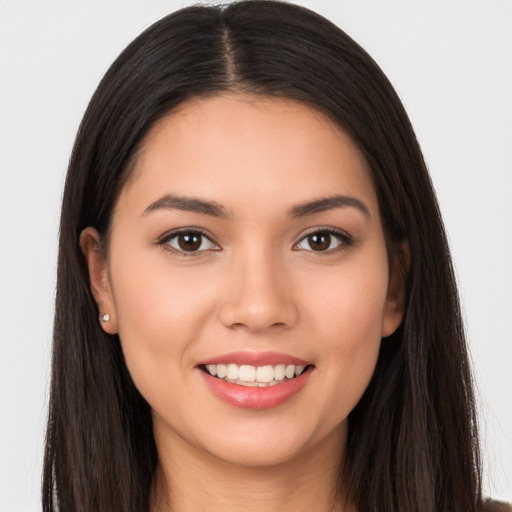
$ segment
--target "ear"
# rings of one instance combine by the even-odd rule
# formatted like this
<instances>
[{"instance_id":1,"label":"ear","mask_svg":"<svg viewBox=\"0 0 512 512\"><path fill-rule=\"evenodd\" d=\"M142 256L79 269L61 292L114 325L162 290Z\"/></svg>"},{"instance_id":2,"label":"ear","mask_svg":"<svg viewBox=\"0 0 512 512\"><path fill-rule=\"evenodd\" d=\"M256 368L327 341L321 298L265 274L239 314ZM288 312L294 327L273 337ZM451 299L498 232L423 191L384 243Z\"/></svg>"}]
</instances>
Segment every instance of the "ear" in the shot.
<instances>
[{"instance_id":1,"label":"ear","mask_svg":"<svg viewBox=\"0 0 512 512\"><path fill-rule=\"evenodd\" d=\"M382 337L387 337L394 333L400 325L403 319L405 311L406 293L406 278L410 265L410 251L408 242L406 241L399 245L395 252L390 271L388 290L384 311L382 331Z\"/></svg>"},{"instance_id":2,"label":"ear","mask_svg":"<svg viewBox=\"0 0 512 512\"><path fill-rule=\"evenodd\" d=\"M88 227L80 234L80 246L88 267L91 290L97 304L99 312L99 321L104 331L110 334L116 334L118 330L117 318L108 272L108 268L106 256L100 245L100 237L96 229ZM106 321L101 318L106 314L110 317Z\"/></svg>"}]
</instances>

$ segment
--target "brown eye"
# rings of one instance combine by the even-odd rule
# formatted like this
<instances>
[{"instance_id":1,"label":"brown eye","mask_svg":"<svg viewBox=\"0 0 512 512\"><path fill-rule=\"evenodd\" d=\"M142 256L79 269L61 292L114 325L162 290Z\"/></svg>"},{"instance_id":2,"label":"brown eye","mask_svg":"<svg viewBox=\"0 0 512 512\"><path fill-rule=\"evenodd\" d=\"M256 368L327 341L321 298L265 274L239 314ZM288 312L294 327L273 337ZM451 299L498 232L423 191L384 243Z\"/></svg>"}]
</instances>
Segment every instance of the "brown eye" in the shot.
<instances>
[{"instance_id":1,"label":"brown eye","mask_svg":"<svg viewBox=\"0 0 512 512\"><path fill-rule=\"evenodd\" d=\"M203 251L216 248L212 241L200 232L191 231L189 232L184 232L178 233L168 238L165 242L167 244L177 251L190 253Z\"/></svg>"},{"instance_id":2,"label":"brown eye","mask_svg":"<svg viewBox=\"0 0 512 512\"><path fill-rule=\"evenodd\" d=\"M297 244L296 249L318 252L329 252L337 249L341 249L352 244L352 239L342 233L318 230L320 231L312 232L306 236Z\"/></svg>"},{"instance_id":3,"label":"brown eye","mask_svg":"<svg viewBox=\"0 0 512 512\"><path fill-rule=\"evenodd\" d=\"M328 233L316 233L308 236L307 239L308 243L310 247L313 251L324 251L330 248L331 242L331 235Z\"/></svg>"},{"instance_id":4,"label":"brown eye","mask_svg":"<svg viewBox=\"0 0 512 512\"><path fill-rule=\"evenodd\" d=\"M195 251L199 249L201 245L201 235L195 234L180 234L177 238L179 248L185 251Z\"/></svg>"}]
</instances>

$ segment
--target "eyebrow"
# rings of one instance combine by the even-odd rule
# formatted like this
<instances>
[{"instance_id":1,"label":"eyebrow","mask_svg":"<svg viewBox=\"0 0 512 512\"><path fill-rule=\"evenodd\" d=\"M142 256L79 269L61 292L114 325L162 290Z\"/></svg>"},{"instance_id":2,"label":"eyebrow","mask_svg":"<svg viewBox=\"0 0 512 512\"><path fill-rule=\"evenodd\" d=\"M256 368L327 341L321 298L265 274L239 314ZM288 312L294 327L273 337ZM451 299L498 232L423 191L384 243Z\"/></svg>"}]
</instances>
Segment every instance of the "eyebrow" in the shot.
<instances>
[{"instance_id":1,"label":"eyebrow","mask_svg":"<svg viewBox=\"0 0 512 512\"><path fill-rule=\"evenodd\" d=\"M222 218L226 218L229 216L225 208L217 202L190 197L171 194L166 194L149 205L144 211L142 216L146 216L152 212L163 209L174 209L191 212ZM294 218L300 218L337 208L353 207L363 213L365 217L370 218L371 216L368 208L363 202L356 198L350 196L340 195L336 195L330 197L322 198L312 201L305 202L295 206L288 211L288 216Z\"/></svg>"},{"instance_id":2,"label":"eyebrow","mask_svg":"<svg viewBox=\"0 0 512 512\"><path fill-rule=\"evenodd\" d=\"M343 208L350 207L355 208L361 212L369 219L371 216L368 207L360 200L354 197L342 195L336 195L307 202L300 204L290 209L289 216L293 218L298 218L307 216L322 212L336 208Z\"/></svg>"},{"instance_id":3,"label":"eyebrow","mask_svg":"<svg viewBox=\"0 0 512 512\"><path fill-rule=\"evenodd\" d=\"M148 206L144 211L142 216L145 216L157 210L175 209L179 210L203 214L216 217L224 218L229 217L224 207L218 203L197 198L183 196L179 196L172 194L166 194Z\"/></svg>"}]
</instances>

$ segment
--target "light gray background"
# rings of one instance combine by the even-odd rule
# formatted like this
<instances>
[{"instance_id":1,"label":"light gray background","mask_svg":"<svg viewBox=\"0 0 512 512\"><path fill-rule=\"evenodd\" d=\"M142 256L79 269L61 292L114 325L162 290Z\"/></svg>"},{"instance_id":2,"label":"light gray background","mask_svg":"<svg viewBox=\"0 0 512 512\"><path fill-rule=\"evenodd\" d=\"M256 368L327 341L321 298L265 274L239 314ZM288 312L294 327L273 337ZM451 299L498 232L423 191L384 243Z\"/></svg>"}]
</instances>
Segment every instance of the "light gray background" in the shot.
<instances>
[{"instance_id":1,"label":"light gray background","mask_svg":"<svg viewBox=\"0 0 512 512\"><path fill-rule=\"evenodd\" d=\"M396 87L407 108L422 145L437 190L453 250L479 392L487 494L512 501L512 17L512 0L313 0L299 2L329 17L358 41L374 56ZM0 463L0 512L39 511L39 485L48 386L59 206L67 162L77 127L93 90L111 62L131 39L159 17L191 1L138 1L0 0Z\"/></svg>"}]
</instances>

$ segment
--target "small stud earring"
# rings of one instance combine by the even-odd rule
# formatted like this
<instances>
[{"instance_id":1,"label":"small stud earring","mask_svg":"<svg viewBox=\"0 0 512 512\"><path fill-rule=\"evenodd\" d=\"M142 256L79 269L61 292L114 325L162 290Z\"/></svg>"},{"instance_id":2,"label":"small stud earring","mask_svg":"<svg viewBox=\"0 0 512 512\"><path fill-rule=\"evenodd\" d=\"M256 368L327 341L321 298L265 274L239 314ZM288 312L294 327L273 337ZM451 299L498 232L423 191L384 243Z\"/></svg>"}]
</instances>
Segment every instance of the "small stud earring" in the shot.
<instances>
[{"instance_id":1,"label":"small stud earring","mask_svg":"<svg viewBox=\"0 0 512 512\"><path fill-rule=\"evenodd\" d=\"M105 313L100 315L100 321L103 322L108 322L110 319L110 315L107 313Z\"/></svg>"}]
</instances>

